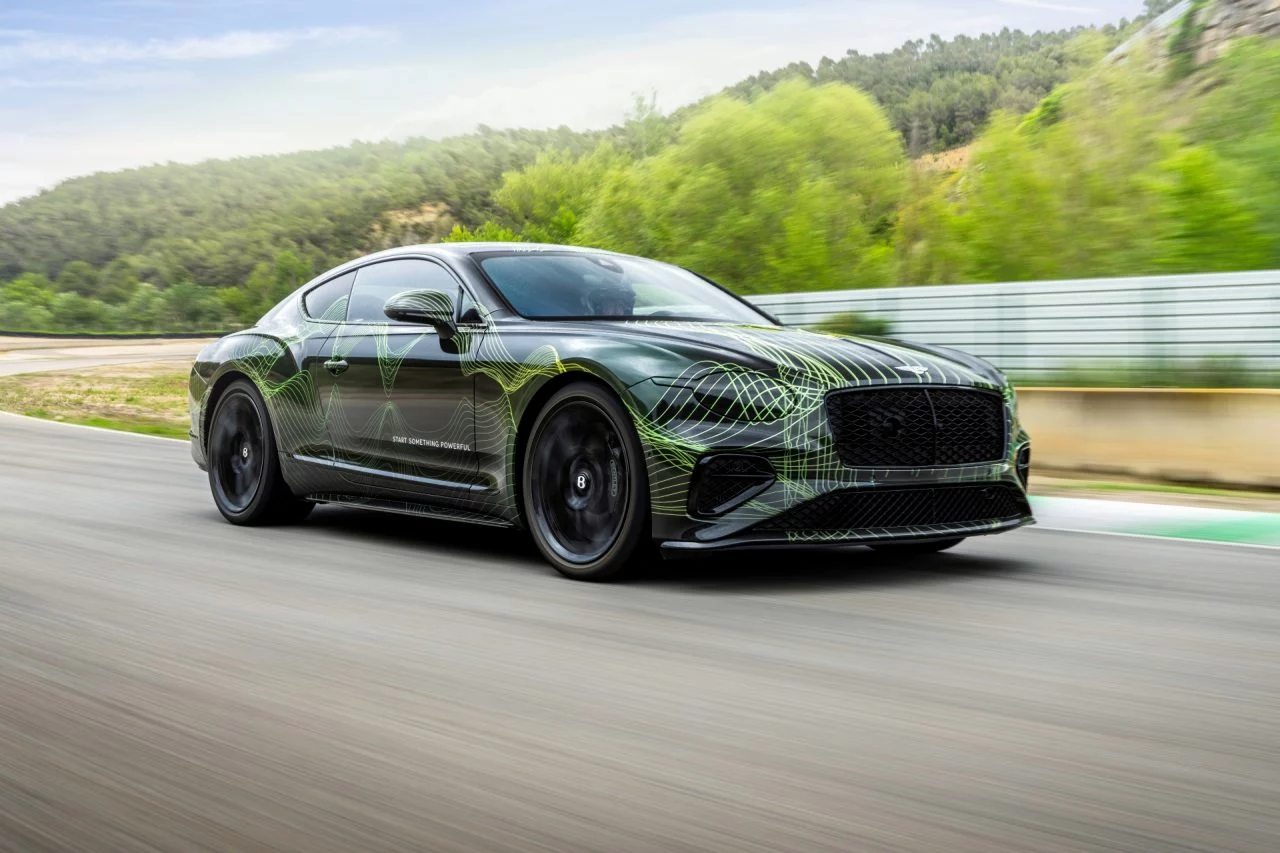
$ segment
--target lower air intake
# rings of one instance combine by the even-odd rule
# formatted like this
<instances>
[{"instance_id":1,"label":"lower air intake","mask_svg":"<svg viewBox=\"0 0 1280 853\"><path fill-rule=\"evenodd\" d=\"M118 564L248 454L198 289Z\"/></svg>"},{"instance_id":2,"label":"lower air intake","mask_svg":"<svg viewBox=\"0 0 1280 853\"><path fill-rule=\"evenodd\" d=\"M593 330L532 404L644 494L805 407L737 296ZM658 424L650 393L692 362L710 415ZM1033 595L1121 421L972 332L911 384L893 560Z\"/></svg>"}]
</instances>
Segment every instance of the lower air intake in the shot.
<instances>
[{"instance_id":1,"label":"lower air intake","mask_svg":"<svg viewBox=\"0 0 1280 853\"><path fill-rule=\"evenodd\" d=\"M695 469L693 484L690 494L690 509L694 515L708 517L720 515L756 496L772 485L775 479L775 472L771 463L765 458L742 454L721 454L703 459Z\"/></svg>"},{"instance_id":2,"label":"lower air intake","mask_svg":"<svg viewBox=\"0 0 1280 853\"><path fill-rule=\"evenodd\" d=\"M791 532L828 532L949 525L960 525L1016 519L1031 512L1017 488L1007 484L902 488L873 488L851 489L830 493L794 507L756 526L756 531Z\"/></svg>"}]
</instances>

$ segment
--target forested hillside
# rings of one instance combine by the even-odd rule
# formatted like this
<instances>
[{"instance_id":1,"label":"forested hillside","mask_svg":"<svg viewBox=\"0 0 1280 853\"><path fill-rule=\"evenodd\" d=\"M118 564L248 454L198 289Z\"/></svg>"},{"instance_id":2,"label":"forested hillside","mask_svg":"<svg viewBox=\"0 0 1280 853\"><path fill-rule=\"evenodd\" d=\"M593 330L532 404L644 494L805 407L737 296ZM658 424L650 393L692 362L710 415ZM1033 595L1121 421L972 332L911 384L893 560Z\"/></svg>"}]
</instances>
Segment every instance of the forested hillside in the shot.
<instances>
[{"instance_id":1,"label":"forested hillside","mask_svg":"<svg viewBox=\"0 0 1280 853\"><path fill-rule=\"evenodd\" d=\"M971 141L994 111L999 109L1022 113L1034 107L1050 90L1070 77L1074 65L1092 59L1070 43L1086 29L1029 34L1005 29L1000 33L944 41L936 35L929 39L909 42L889 54L866 55L853 51L838 60L823 58L816 69L804 62L750 77L727 90L729 94L748 99L783 80L797 77L815 84L837 83L858 87L880 103L906 144L909 156L952 148ZM1107 28L1099 33L1108 38L1115 34L1115 28Z\"/></svg>"},{"instance_id":2,"label":"forested hillside","mask_svg":"<svg viewBox=\"0 0 1280 853\"><path fill-rule=\"evenodd\" d=\"M477 237L585 243L651 255L690 265L745 292L1280 265L1279 158L1280 54L1273 45L1247 45L1206 69L1194 69L1153 56L1113 66L1100 61L1135 26L910 42L889 54L847 56L755 74L716 97L664 116L639 99L625 124L595 132L482 130L454 139L358 144L325 151L147 168L76 179L0 210L0 284L0 329L184 330L220 328L250 322L284 293L319 270L367 251L404 243ZM972 162L957 172L912 162L915 154L973 142Z\"/></svg>"}]
</instances>

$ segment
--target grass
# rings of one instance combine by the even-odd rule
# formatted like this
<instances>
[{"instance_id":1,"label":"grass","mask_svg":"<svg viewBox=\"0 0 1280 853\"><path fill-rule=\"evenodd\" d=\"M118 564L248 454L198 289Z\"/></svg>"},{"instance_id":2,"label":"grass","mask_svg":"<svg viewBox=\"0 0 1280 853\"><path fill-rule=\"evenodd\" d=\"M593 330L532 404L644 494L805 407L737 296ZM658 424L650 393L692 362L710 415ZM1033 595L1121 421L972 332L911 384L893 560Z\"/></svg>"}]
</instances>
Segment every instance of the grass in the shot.
<instances>
[{"instance_id":1,"label":"grass","mask_svg":"<svg viewBox=\"0 0 1280 853\"><path fill-rule=\"evenodd\" d=\"M161 436L186 438L189 422L187 391L189 367L167 362L106 367L80 371L24 374L0 378L0 410L56 421Z\"/></svg>"}]
</instances>

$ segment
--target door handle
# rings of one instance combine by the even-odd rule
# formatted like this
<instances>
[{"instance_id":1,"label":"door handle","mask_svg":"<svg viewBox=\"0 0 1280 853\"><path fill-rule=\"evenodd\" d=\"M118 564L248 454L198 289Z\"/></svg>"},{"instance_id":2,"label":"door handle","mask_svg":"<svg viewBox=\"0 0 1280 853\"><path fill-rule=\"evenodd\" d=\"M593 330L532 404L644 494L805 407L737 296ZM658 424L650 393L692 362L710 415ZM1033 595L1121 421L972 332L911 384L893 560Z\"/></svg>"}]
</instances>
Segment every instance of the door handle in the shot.
<instances>
[{"instance_id":1,"label":"door handle","mask_svg":"<svg viewBox=\"0 0 1280 853\"><path fill-rule=\"evenodd\" d=\"M336 376L346 371L349 365L347 361L342 359L331 359L324 362L324 366L329 373Z\"/></svg>"}]
</instances>

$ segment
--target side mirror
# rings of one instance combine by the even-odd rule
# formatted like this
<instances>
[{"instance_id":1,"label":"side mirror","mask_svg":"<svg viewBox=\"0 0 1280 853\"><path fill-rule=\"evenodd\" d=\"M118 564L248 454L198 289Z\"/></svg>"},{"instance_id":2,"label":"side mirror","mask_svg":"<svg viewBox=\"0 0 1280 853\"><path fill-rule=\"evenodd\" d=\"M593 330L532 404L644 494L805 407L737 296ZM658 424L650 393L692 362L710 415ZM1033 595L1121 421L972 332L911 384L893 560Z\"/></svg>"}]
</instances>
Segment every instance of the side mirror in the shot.
<instances>
[{"instance_id":1,"label":"side mirror","mask_svg":"<svg viewBox=\"0 0 1280 853\"><path fill-rule=\"evenodd\" d=\"M456 331L454 320L455 309L451 297L442 292L434 290L416 290L399 293L393 296L384 305L384 314L391 319L402 322L426 324L434 327L443 339L451 338Z\"/></svg>"}]
</instances>

